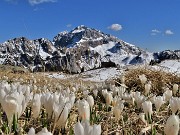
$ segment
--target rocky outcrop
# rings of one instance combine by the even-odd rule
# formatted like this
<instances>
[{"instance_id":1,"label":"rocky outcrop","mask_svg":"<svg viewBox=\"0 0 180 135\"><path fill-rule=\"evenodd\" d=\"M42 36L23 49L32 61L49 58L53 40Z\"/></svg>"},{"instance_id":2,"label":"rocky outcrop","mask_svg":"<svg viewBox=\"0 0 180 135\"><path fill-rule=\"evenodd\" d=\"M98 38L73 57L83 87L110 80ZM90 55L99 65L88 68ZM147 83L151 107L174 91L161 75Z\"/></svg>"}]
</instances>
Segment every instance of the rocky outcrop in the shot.
<instances>
[{"instance_id":1,"label":"rocky outcrop","mask_svg":"<svg viewBox=\"0 0 180 135\"><path fill-rule=\"evenodd\" d=\"M146 63L150 62L151 60L178 59L180 58L180 50L174 51L165 51L158 53L150 53L139 48L131 44L125 42L115 37L108 34L103 33L98 30L86 27L82 25L77 27L73 30L69 32L62 32L53 38L53 42L47 39L43 38L38 39L34 40L30 40L24 37L16 38L12 39L0 44L0 64L18 66L29 69L32 71L62 71L70 73L78 73L89 70L97 68L106 67L112 67L137 64Z\"/></svg>"}]
</instances>

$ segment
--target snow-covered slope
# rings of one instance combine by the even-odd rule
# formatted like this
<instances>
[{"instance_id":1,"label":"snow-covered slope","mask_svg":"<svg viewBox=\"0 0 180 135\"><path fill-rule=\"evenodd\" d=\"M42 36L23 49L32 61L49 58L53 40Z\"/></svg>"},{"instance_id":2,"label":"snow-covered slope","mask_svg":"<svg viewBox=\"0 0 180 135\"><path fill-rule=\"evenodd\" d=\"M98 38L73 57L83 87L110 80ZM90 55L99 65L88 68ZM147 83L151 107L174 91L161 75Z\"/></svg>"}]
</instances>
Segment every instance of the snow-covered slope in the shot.
<instances>
[{"instance_id":1,"label":"snow-covered slope","mask_svg":"<svg viewBox=\"0 0 180 135\"><path fill-rule=\"evenodd\" d=\"M165 60L160 63L154 66L153 67L157 69L161 69L165 71L175 73L180 74L180 60Z\"/></svg>"},{"instance_id":2,"label":"snow-covered slope","mask_svg":"<svg viewBox=\"0 0 180 135\"><path fill-rule=\"evenodd\" d=\"M65 31L60 33L54 37L53 42L47 39L43 38L34 40L30 40L24 37L16 38L7 41L0 45L0 64L7 64L19 66L23 67L28 68L34 71L62 71L72 73L78 73L89 70L94 69L108 67L122 67L127 65L148 64L150 60L152 65L162 60L169 59L180 59L180 51L166 51L155 53L151 53L140 48L134 45L128 43L111 35L102 32L98 30L81 25L69 32Z\"/></svg>"},{"instance_id":3,"label":"snow-covered slope","mask_svg":"<svg viewBox=\"0 0 180 135\"><path fill-rule=\"evenodd\" d=\"M136 46L123 41L115 37L108 34L103 33L98 30L86 27L87 26L82 25L77 27L73 30L68 33L68 32L59 33L54 39L55 45L57 47L63 48L64 47L71 51L78 50L77 53L79 50L81 54L83 50L84 51L87 51L87 55L90 55L92 58L95 53L99 55L100 55L100 61L103 62L112 62L116 64L117 65L140 64L145 63L149 63L151 59L155 59L152 53L143 50L137 47ZM93 65L90 67L94 67Z\"/></svg>"}]
</instances>

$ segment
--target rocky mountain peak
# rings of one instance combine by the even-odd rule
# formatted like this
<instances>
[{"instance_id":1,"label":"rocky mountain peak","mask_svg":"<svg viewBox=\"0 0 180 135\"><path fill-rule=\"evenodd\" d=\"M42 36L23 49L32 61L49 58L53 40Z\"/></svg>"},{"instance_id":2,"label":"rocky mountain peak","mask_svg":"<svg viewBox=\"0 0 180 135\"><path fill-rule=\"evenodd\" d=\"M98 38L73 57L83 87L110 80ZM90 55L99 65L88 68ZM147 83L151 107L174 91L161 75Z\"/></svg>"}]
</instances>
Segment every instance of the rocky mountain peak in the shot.
<instances>
[{"instance_id":1,"label":"rocky mountain peak","mask_svg":"<svg viewBox=\"0 0 180 135\"><path fill-rule=\"evenodd\" d=\"M24 37L15 38L7 41L0 45L0 63L14 65L23 67L28 68L34 71L63 71L73 73L77 73L97 68L105 67L130 65L135 64L148 63L152 60L157 59L161 60L168 59L179 59L180 51L173 51L169 50L156 53L151 53L144 50L134 45L128 43L113 36L104 33L98 30L81 25L68 32L67 31L61 32L54 37L53 42L48 39L44 38L30 40Z\"/></svg>"},{"instance_id":2,"label":"rocky mountain peak","mask_svg":"<svg viewBox=\"0 0 180 135\"><path fill-rule=\"evenodd\" d=\"M94 47L98 45L102 45L103 44L108 43L108 41L114 41L114 42L118 41L118 39L108 34L106 34L95 29L87 27L87 26L82 25L77 27L71 31L67 33L61 33L54 37L53 41L55 42L55 46L64 47L71 48L69 47L80 46L90 46Z\"/></svg>"}]
</instances>

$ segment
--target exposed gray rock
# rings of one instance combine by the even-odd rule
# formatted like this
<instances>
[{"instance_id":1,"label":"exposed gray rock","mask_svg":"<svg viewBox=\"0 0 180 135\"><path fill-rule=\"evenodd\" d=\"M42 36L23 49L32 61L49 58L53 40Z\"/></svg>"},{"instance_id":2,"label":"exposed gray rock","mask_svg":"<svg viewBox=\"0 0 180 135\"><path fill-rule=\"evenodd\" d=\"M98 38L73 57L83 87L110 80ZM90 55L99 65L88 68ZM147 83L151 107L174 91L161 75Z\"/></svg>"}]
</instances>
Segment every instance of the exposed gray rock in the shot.
<instances>
[{"instance_id":1,"label":"exposed gray rock","mask_svg":"<svg viewBox=\"0 0 180 135\"><path fill-rule=\"evenodd\" d=\"M73 30L69 32L62 32L53 38L53 42L47 39L43 38L38 39L34 40L30 40L24 37L16 38L7 41L0 45L0 63L2 64L18 66L26 68L32 71L62 71L70 73L78 73L89 70L97 68L106 67L113 67L131 64L139 64L143 63L153 61L169 59L180 59L180 50L174 51L169 50L157 53L150 53L146 51L135 46L125 42L115 37L108 34L103 33L98 30L86 27L82 25L77 27Z\"/></svg>"}]
</instances>

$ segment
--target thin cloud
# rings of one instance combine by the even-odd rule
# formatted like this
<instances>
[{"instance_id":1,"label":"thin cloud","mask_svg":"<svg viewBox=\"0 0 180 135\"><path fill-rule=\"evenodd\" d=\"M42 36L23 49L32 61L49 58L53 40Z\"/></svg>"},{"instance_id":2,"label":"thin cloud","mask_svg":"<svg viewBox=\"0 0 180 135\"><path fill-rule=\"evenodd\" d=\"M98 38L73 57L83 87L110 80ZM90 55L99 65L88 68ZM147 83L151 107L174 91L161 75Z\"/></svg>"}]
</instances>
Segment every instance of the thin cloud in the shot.
<instances>
[{"instance_id":1,"label":"thin cloud","mask_svg":"<svg viewBox=\"0 0 180 135\"><path fill-rule=\"evenodd\" d=\"M122 30L122 25L118 24L113 24L107 28L110 29L114 31L118 31Z\"/></svg>"},{"instance_id":2,"label":"thin cloud","mask_svg":"<svg viewBox=\"0 0 180 135\"><path fill-rule=\"evenodd\" d=\"M160 33L162 32L156 29L154 29L150 32L155 33Z\"/></svg>"},{"instance_id":3,"label":"thin cloud","mask_svg":"<svg viewBox=\"0 0 180 135\"><path fill-rule=\"evenodd\" d=\"M44 3L53 2L57 2L57 0L28 0L28 2L32 5L36 5Z\"/></svg>"},{"instance_id":4,"label":"thin cloud","mask_svg":"<svg viewBox=\"0 0 180 135\"><path fill-rule=\"evenodd\" d=\"M165 35L173 35L175 33L171 30L166 30L165 33Z\"/></svg>"},{"instance_id":5,"label":"thin cloud","mask_svg":"<svg viewBox=\"0 0 180 135\"><path fill-rule=\"evenodd\" d=\"M156 29L152 29L154 30L151 30L151 35L154 36L160 33L161 33L161 31Z\"/></svg>"}]
</instances>

